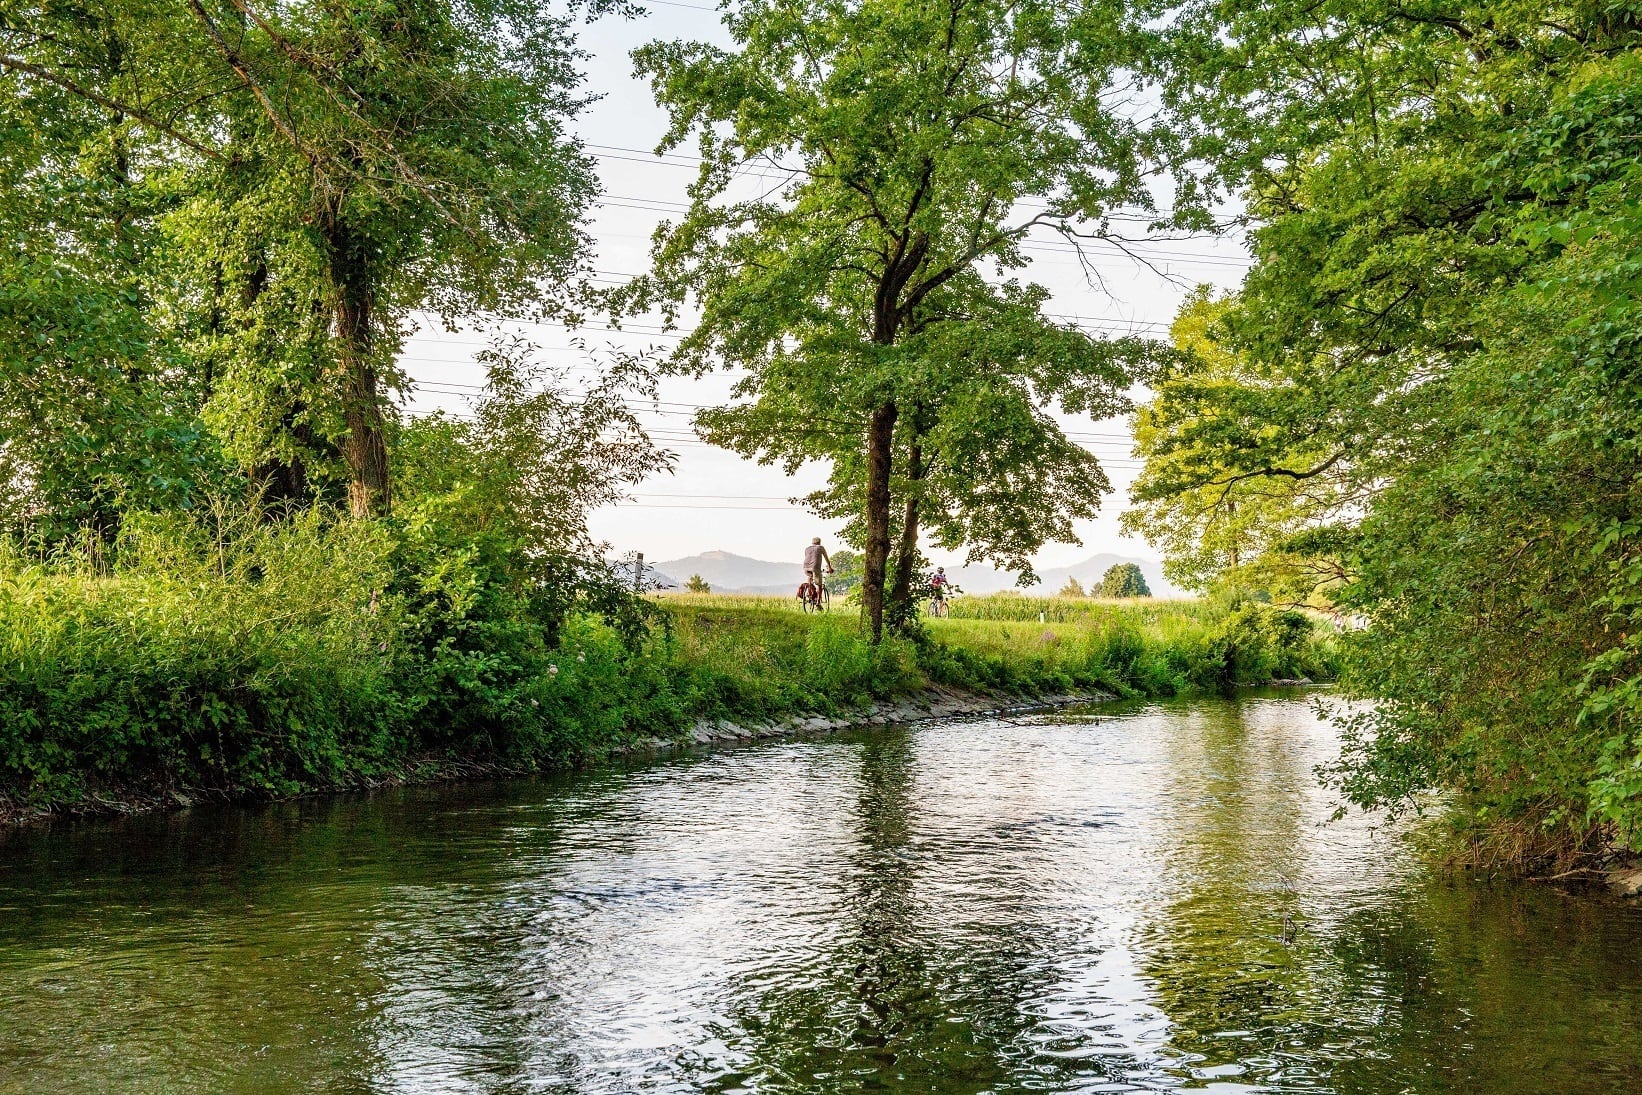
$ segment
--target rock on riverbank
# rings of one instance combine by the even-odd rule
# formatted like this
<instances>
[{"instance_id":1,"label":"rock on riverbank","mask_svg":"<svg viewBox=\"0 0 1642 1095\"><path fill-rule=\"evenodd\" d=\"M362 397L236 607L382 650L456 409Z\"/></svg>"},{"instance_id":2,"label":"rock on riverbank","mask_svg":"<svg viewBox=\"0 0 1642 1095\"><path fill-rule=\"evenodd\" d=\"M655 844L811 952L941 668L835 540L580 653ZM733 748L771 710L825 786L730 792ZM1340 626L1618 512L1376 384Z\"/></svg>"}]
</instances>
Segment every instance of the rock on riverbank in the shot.
<instances>
[{"instance_id":1,"label":"rock on riverbank","mask_svg":"<svg viewBox=\"0 0 1642 1095\"><path fill-rule=\"evenodd\" d=\"M871 726L895 725L942 718L969 717L1050 709L1074 704L1111 701L1117 697L1105 693L1061 694L1031 698L1006 698L937 687L915 696L875 703L863 710L835 717L798 714L771 720L743 724L722 720L698 719L684 736L676 738L649 737L638 740L623 751L630 755L661 755L705 746L828 733Z\"/></svg>"}]
</instances>

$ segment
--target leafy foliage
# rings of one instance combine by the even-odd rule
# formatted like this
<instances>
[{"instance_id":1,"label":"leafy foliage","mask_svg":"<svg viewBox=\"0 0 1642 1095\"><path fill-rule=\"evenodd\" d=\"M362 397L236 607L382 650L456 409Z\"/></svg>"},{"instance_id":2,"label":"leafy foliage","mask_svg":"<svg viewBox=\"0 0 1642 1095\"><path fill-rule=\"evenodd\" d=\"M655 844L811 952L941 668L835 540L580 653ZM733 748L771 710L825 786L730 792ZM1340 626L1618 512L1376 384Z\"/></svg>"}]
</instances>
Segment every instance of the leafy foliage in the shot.
<instances>
[{"instance_id":1,"label":"leafy foliage","mask_svg":"<svg viewBox=\"0 0 1642 1095\"><path fill-rule=\"evenodd\" d=\"M1446 791L1486 862L1558 862L1565 869L1614 840L1635 846L1642 819L1642 747L1634 733L1642 668L1636 658L1637 428L1638 169L1642 23L1632 5L1252 3L1231 0L1190 6L1180 25L1183 58L1170 100L1194 127L1194 152L1247 198L1258 265L1233 301L1196 300L1177 330L1197 362L1160 382L1158 400L1139 420L1147 469L1136 491L1145 508L1135 522L1170 549L1172 572L1201 584L1259 562L1297 597L1321 581L1338 607L1370 624L1347 639L1347 684L1380 703L1352 717L1346 757L1334 774L1352 802L1407 807L1431 788Z\"/></svg>"},{"instance_id":2,"label":"leafy foliage","mask_svg":"<svg viewBox=\"0 0 1642 1095\"><path fill-rule=\"evenodd\" d=\"M1201 288L1183 305L1171 330L1177 355L1149 379L1154 396L1133 414L1134 449L1145 465L1131 488L1132 507L1121 516L1124 530L1141 534L1164 550L1167 577L1186 588L1205 589L1218 585L1242 585L1266 589L1289 601L1303 601L1340 580L1339 569L1322 550L1325 515L1343 510L1353 498L1348 468L1317 445L1298 446L1284 454L1290 465L1318 470L1302 478L1269 473L1251 460L1255 429L1270 430L1273 418L1296 414L1294 386L1281 375L1252 366L1247 356L1232 349L1220 325L1235 313L1236 298L1217 299Z\"/></svg>"},{"instance_id":3,"label":"leafy foliage","mask_svg":"<svg viewBox=\"0 0 1642 1095\"><path fill-rule=\"evenodd\" d=\"M1121 563L1110 567L1103 576L1099 589L1100 596L1111 598L1146 597L1151 595L1140 567L1134 563Z\"/></svg>"},{"instance_id":4,"label":"leafy foliage","mask_svg":"<svg viewBox=\"0 0 1642 1095\"><path fill-rule=\"evenodd\" d=\"M0 124L7 150L0 168L0 241L8 268L6 312L50 336L17 360L0 360L0 408L29 405L44 368L72 378L47 409L10 433L1 471L33 495L25 515L58 527L122 504L173 504L210 481L211 459L223 455L274 497L307 500L344 481L355 515L386 511L390 489L386 431L394 416L388 397L402 382L392 362L413 309L450 321L477 311L509 316L566 307L586 250L582 219L595 188L591 162L565 135L580 77L568 19L535 1L262 4L259 0L15 4L0 16ZM81 438L80 455L57 456L43 437ZM105 468L84 453L109 452Z\"/></svg>"},{"instance_id":5,"label":"leafy foliage","mask_svg":"<svg viewBox=\"0 0 1642 1095\"><path fill-rule=\"evenodd\" d=\"M843 6L799 0L747 0L725 16L734 49L689 42L654 42L635 54L672 121L663 149L695 135L703 161L685 218L657 230L653 272L616 295L617 308L661 307L670 320L693 297L701 319L673 353L672 368L697 373L726 365L745 370L735 393L746 401L704 413L698 423L709 440L789 469L815 459L831 465L830 487L809 499L820 513L851 518L848 537L863 549L862 605L874 636L881 632L891 540L898 542L892 600L908 601L924 527L941 543L1019 570L1045 538L1069 538L1073 519L1092 514L1108 484L1094 457L1068 440L1041 408L1048 400L1102 417L1123 407L1124 362L1146 350L1136 341L1099 342L1043 311L1047 292L1011 277L1024 264L1021 243L1037 228L1076 242L1115 234L1111 214L1124 207L1153 208L1145 176L1148 148L1159 136L1110 103L1140 80L1149 40L1146 5L874 0ZM739 166L767 162L788 180L777 191L744 201L730 196Z\"/></svg>"}]
</instances>

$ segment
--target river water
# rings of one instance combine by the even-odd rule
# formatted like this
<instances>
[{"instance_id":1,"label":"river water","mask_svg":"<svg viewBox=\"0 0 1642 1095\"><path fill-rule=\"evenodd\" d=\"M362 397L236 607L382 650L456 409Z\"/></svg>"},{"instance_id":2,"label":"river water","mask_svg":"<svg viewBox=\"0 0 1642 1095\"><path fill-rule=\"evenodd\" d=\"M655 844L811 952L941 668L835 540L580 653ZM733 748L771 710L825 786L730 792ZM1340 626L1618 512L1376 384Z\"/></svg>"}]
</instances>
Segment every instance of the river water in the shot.
<instances>
[{"instance_id":1,"label":"river water","mask_svg":"<svg viewBox=\"0 0 1642 1095\"><path fill-rule=\"evenodd\" d=\"M1082 1092L1111 1091L1565 1092L1642 1090L1642 910L1604 896L1431 878L1401 835L1358 817L1330 822L1334 802L1311 772L1336 746L1305 697L1270 696L941 723L736 749L626 770L80 825L13 835L0 846L0 1091Z\"/></svg>"}]
</instances>

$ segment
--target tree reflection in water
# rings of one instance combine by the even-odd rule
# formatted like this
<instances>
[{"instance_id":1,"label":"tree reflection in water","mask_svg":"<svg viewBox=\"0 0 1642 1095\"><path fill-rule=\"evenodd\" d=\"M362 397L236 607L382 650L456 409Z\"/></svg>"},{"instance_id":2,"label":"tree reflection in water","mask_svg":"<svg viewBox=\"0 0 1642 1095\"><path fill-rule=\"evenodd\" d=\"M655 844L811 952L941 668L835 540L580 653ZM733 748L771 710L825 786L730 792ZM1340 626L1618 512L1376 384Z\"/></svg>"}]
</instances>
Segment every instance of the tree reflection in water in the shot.
<instances>
[{"instance_id":1,"label":"tree reflection in water","mask_svg":"<svg viewBox=\"0 0 1642 1095\"><path fill-rule=\"evenodd\" d=\"M0 1092L237 1089L929 1093L1162 1090L1223 1085L1229 1090L1569 1092L1642 1089L1642 909L1543 887L1431 881L1393 832L1375 832L1360 818L1328 823L1333 804L1310 773L1333 749L1331 732L1299 700L1255 698L934 725L717 753L624 771L55 828L0 841Z\"/></svg>"},{"instance_id":2,"label":"tree reflection in water","mask_svg":"<svg viewBox=\"0 0 1642 1095\"><path fill-rule=\"evenodd\" d=\"M1638 917L1601 896L1575 895L1542 886L1429 878L1394 833L1371 833L1362 818L1330 823L1331 802L1316 788L1310 769L1327 756L1328 734L1292 706L1256 701L1206 709L1171 726L1164 851L1171 892L1138 935L1144 971L1171 1023L1171 1048L1181 1056L1174 1070L1185 1081L1233 1080L1257 1090L1330 1090L1366 1094L1438 1090L1510 1093L1620 1090L1642 1082L1642 955L1636 945ZM1295 924L1290 939L1281 930L1285 915Z\"/></svg>"}]
</instances>

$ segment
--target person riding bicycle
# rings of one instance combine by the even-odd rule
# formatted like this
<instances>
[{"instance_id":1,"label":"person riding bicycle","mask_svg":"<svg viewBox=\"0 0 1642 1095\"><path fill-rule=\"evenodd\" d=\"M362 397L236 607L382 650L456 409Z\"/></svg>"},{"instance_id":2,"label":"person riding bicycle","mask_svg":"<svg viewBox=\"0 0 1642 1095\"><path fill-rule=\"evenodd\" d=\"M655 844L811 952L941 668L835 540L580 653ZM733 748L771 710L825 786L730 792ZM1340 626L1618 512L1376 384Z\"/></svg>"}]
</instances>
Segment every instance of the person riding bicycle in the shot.
<instances>
[{"instance_id":1,"label":"person riding bicycle","mask_svg":"<svg viewBox=\"0 0 1642 1095\"><path fill-rule=\"evenodd\" d=\"M929 582L930 586L932 606L944 606L949 591L953 588L950 579L945 575L944 567L937 567Z\"/></svg>"},{"instance_id":2,"label":"person riding bicycle","mask_svg":"<svg viewBox=\"0 0 1642 1095\"><path fill-rule=\"evenodd\" d=\"M807 583L811 584L818 594L824 590L823 568L828 575L835 572L826 549L822 545L821 537L814 537L804 552L804 567Z\"/></svg>"}]
</instances>

